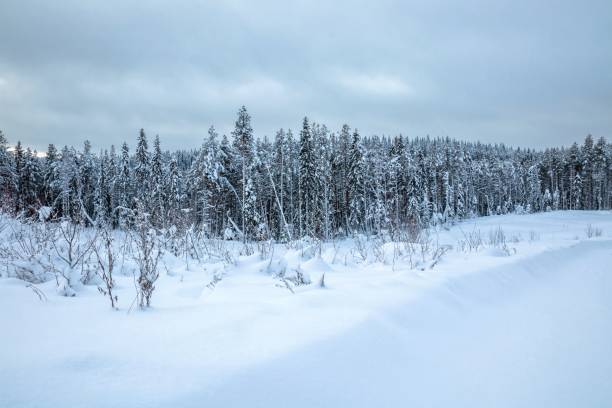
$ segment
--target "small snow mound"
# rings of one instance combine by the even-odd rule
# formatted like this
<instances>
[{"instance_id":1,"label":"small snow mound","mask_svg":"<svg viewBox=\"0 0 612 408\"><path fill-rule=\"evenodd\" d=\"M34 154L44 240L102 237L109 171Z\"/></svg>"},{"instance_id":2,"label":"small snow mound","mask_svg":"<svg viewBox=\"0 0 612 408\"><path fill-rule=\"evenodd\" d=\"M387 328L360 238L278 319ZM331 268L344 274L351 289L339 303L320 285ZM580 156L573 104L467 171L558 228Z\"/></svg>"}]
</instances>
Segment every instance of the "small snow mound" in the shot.
<instances>
[{"instance_id":1,"label":"small snow mound","mask_svg":"<svg viewBox=\"0 0 612 408\"><path fill-rule=\"evenodd\" d=\"M485 254L494 257L506 257L510 255L508 251L508 250L501 248L494 247L492 248L488 248L485 252Z\"/></svg>"},{"instance_id":2,"label":"small snow mound","mask_svg":"<svg viewBox=\"0 0 612 408\"><path fill-rule=\"evenodd\" d=\"M284 258L280 258L269 263L268 267L267 268L267 272L273 275L284 275L285 272L287 268L287 262Z\"/></svg>"},{"instance_id":3,"label":"small snow mound","mask_svg":"<svg viewBox=\"0 0 612 408\"><path fill-rule=\"evenodd\" d=\"M331 271L331 266L324 260L322 258L317 256L307 261L302 264L302 269L308 272L316 272L318 273Z\"/></svg>"},{"instance_id":4,"label":"small snow mound","mask_svg":"<svg viewBox=\"0 0 612 408\"><path fill-rule=\"evenodd\" d=\"M299 250L292 249L287 251L283 257L285 261L288 268L296 268L301 264L302 260L301 251Z\"/></svg>"}]
</instances>

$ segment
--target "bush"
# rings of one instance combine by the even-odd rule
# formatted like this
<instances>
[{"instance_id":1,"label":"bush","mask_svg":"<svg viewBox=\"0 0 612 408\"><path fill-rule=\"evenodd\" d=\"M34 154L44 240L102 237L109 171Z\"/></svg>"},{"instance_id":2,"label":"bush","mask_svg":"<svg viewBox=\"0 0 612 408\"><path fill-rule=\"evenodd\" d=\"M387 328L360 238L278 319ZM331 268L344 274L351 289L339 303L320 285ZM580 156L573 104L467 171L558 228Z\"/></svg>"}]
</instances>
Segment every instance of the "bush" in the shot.
<instances>
[{"instance_id":1,"label":"bush","mask_svg":"<svg viewBox=\"0 0 612 408\"><path fill-rule=\"evenodd\" d=\"M603 233L602 229L594 226L590 224L588 224L586 230L586 235L588 239L594 238L597 237L601 237Z\"/></svg>"}]
</instances>

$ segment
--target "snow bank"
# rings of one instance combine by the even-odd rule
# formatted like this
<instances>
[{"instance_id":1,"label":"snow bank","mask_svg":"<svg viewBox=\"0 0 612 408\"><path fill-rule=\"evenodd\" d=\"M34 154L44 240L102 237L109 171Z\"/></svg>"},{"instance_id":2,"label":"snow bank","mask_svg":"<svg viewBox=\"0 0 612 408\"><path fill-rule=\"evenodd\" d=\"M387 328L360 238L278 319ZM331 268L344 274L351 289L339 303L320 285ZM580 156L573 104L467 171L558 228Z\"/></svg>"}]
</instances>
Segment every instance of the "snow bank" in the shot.
<instances>
[{"instance_id":1,"label":"snow bank","mask_svg":"<svg viewBox=\"0 0 612 408\"><path fill-rule=\"evenodd\" d=\"M431 261L412 268L405 254L393 261L393 244L383 244L388 254L381 260L370 247L365 257L355 254L355 244L349 240L324 245L318 250L276 246L272 260L259 255L235 256L235 263L212 260L200 264L165 254L151 310L130 309L135 293L130 264L122 265L125 275L116 276L120 310L113 311L94 285L84 285L75 298L58 297L54 280L29 286L15 278L0 278L0 407L210 406L525 406L608 406L612 401L611 391L604 382L612 368L609 347L611 337L612 277L608 272L612 259L612 212L555 212L542 214L480 218L431 233L432 245L449 248L433 267ZM459 248L468 231L481 231L483 246L469 251ZM314 283L286 287L283 282L298 270ZM590 224L602 229L602 236L588 238L585 229ZM501 228L505 239L488 243L489 232ZM327 290L316 284L324 272Z\"/></svg>"}]
</instances>

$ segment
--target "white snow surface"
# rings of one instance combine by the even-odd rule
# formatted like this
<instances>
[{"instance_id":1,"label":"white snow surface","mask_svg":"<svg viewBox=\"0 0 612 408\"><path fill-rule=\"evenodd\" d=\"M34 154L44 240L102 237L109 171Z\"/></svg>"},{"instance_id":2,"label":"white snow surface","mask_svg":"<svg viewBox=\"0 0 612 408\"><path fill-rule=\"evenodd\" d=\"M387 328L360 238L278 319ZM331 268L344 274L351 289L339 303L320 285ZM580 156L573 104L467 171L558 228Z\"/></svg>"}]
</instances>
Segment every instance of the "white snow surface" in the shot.
<instances>
[{"instance_id":1,"label":"white snow surface","mask_svg":"<svg viewBox=\"0 0 612 408\"><path fill-rule=\"evenodd\" d=\"M432 269L429 261L411 268L407 259L393 260L391 245L386 243L384 263L370 254L366 260L356 254L351 240L324 244L320 257L313 251L275 247L272 260L256 255L240 257L235 265L189 262L165 255L150 310L129 309L135 294L132 276L117 274L119 310L113 310L95 286L83 286L75 297L58 296L54 280L37 286L48 298L42 302L25 282L12 278L0 278L0 407L493 407L612 407L612 213L584 211L485 217L467 221L432 233L432 241L449 249ZM488 246L472 251L462 251L459 243L468 232L480 230L484 239L500 227L509 241L504 249ZM312 282L289 290L273 274L285 269L287 277L298 270ZM601 228L603 236L586 238L587 224ZM207 284L222 273L222 279L213 286ZM318 285L325 272L325 288Z\"/></svg>"}]
</instances>

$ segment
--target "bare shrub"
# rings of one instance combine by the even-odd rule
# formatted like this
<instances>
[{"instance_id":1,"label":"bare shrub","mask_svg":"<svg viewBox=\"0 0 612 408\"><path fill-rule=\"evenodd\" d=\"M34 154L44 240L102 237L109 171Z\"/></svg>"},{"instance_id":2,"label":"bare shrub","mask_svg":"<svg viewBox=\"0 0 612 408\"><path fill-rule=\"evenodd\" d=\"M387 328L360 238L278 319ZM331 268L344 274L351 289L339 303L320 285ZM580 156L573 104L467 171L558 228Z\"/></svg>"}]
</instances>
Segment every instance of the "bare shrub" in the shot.
<instances>
[{"instance_id":1,"label":"bare shrub","mask_svg":"<svg viewBox=\"0 0 612 408\"><path fill-rule=\"evenodd\" d=\"M467 233L465 231L461 230L463 237L459 242L459 246L463 252L468 252L477 251L484 246L484 242L480 230L475 227L472 231Z\"/></svg>"},{"instance_id":2,"label":"bare shrub","mask_svg":"<svg viewBox=\"0 0 612 408\"><path fill-rule=\"evenodd\" d=\"M399 246L399 242L394 242L393 245L393 251L392 266L392 270L396 271L395 270L397 260L399 259L402 254L400 244ZM399 238L399 233L398 236Z\"/></svg>"},{"instance_id":3,"label":"bare shrub","mask_svg":"<svg viewBox=\"0 0 612 408\"><path fill-rule=\"evenodd\" d=\"M288 290L293 294L295 294L295 292L290 282L283 276L277 276L276 279L277 279L282 283L274 285L277 287L279 287L284 288Z\"/></svg>"},{"instance_id":4,"label":"bare shrub","mask_svg":"<svg viewBox=\"0 0 612 408\"><path fill-rule=\"evenodd\" d=\"M249 256L253 255L255 251L253 246L251 242L249 241L244 241L239 253L243 256Z\"/></svg>"},{"instance_id":5,"label":"bare shrub","mask_svg":"<svg viewBox=\"0 0 612 408\"><path fill-rule=\"evenodd\" d=\"M223 275L223 274L214 273L213 278L206 286L208 289L213 290L215 289L217 284L222 281Z\"/></svg>"},{"instance_id":6,"label":"bare shrub","mask_svg":"<svg viewBox=\"0 0 612 408\"><path fill-rule=\"evenodd\" d=\"M331 263L335 265L336 261L339 250L338 240L334 237L332 240L333 255Z\"/></svg>"},{"instance_id":7,"label":"bare shrub","mask_svg":"<svg viewBox=\"0 0 612 408\"><path fill-rule=\"evenodd\" d=\"M86 283L89 278L89 268L84 266L86 259L90 255L96 240L96 233L88 235L84 234L84 227L80 224L72 222L68 220L63 220L55 225L54 233L51 242L56 255L57 263L52 259L49 260L49 268L53 270L60 293L65 296L76 296L75 286L79 284Z\"/></svg>"},{"instance_id":8,"label":"bare shrub","mask_svg":"<svg viewBox=\"0 0 612 408\"><path fill-rule=\"evenodd\" d=\"M500 225L497 228L489 232L488 245L494 247L498 248L502 248L507 246L507 239L506 235Z\"/></svg>"},{"instance_id":9,"label":"bare shrub","mask_svg":"<svg viewBox=\"0 0 612 408\"><path fill-rule=\"evenodd\" d=\"M511 248L508 244L508 240L506 234L500 226L495 229L489 232L489 236L488 245L492 247L500 249L507 255L511 255L512 253L516 253L516 248Z\"/></svg>"},{"instance_id":10,"label":"bare shrub","mask_svg":"<svg viewBox=\"0 0 612 408\"><path fill-rule=\"evenodd\" d=\"M116 252L113 244L114 240L112 229L109 225L102 225L100 229L99 239L93 247L99 267L96 271L97 274L105 286L97 286L100 293L109 298L112 308L117 309L118 296L112 293L115 286L113 275L114 267L116 259Z\"/></svg>"},{"instance_id":11,"label":"bare shrub","mask_svg":"<svg viewBox=\"0 0 612 408\"><path fill-rule=\"evenodd\" d=\"M421 257L421 262L424 264L428 255L430 252L433 242L431 238L429 229L423 229L419 235L417 239L417 243L419 244Z\"/></svg>"},{"instance_id":12,"label":"bare shrub","mask_svg":"<svg viewBox=\"0 0 612 408\"><path fill-rule=\"evenodd\" d=\"M402 232L405 236L404 239L406 239L411 242L417 242L422 233L423 229L419 223L417 222L410 222Z\"/></svg>"},{"instance_id":13,"label":"bare shrub","mask_svg":"<svg viewBox=\"0 0 612 408\"><path fill-rule=\"evenodd\" d=\"M311 282L310 278L305 274L303 272L299 266L298 267L295 271L295 277L288 278L288 279L292 280L295 285L296 286L309 285Z\"/></svg>"},{"instance_id":14,"label":"bare shrub","mask_svg":"<svg viewBox=\"0 0 612 408\"><path fill-rule=\"evenodd\" d=\"M228 246L227 241L223 240L212 240L211 243L211 247L214 253L227 265L232 265L236 263L236 259L235 258L234 253Z\"/></svg>"},{"instance_id":15,"label":"bare shrub","mask_svg":"<svg viewBox=\"0 0 612 408\"><path fill-rule=\"evenodd\" d=\"M290 275L288 276L285 268L282 269L274 278L280 281L282 283L275 286L285 288L292 293L295 293L294 288L300 286L309 285L312 283L310 277L302 271L299 266L295 269L290 270Z\"/></svg>"},{"instance_id":16,"label":"bare shrub","mask_svg":"<svg viewBox=\"0 0 612 408\"><path fill-rule=\"evenodd\" d=\"M41 302L45 302L48 300L47 297L44 292L33 284L31 283L25 286L31 288L33 292L38 298Z\"/></svg>"},{"instance_id":17,"label":"bare shrub","mask_svg":"<svg viewBox=\"0 0 612 408\"><path fill-rule=\"evenodd\" d=\"M439 263L442 258L452 247L448 245L436 245L431 257L432 261L430 265L430 269L432 269Z\"/></svg>"},{"instance_id":18,"label":"bare shrub","mask_svg":"<svg viewBox=\"0 0 612 408\"><path fill-rule=\"evenodd\" d=\"M383 234L380 234L374 238L372 242L372 253L376 261L381 263L385 263L386 259L385 258L385 246L386 242L385 238Z\"/></svg>"},{"instance_id":19,"label":"bare shrub","mask_svg":"<svg viewBox=\"0 0 612 408\"><path fill-rule=\"evenodd\" d=\"M271 239L267 240L257 241L257 249L261 259L267 259L269 255L273 253L273 247L274 243Z\"/></svg>"},{"instance_id":20,"label":"bare shrub","mask_svg":"<svg viewBox=\"0 0 612 408\"><path fill-rule=\"evenodd\" d=\"M52 230L44 223L29 222L5 223L4 228L10 227L10 232L0 245L0 259L2 259L8 276L12 275L19 279L35 284L42 283L52 277L51 270L47 261L49 249L52 241Z\"/></svg>"},{"instance_id":21,"label":"bare shrub","mask_svg":"<svg viewBox=\"0 0 612 408\"><path fill-rule=\"evenodd\" d=\"M155 283L159 277L158 264L162 252L158 240L157 233L150 222L148 214L142 211L139 211L132 234L135 247L134 258L139 268L139 275L136 281L139 304L141 308L149 307L151 302L151 298L155 288Z\"/></svg>"},{"instance_id":22,"label":"bare shrub","mask_svg":"<svg viewBox=\"0 0 612 408\"><path fill-rule=\"evenodd\" d=\"M586 235L588 239L599 237L601 237L603 233L602 229L591 224L588 224L586 230Z\"/></svg>"},{"instance_id":23,"label":"bare shrub","mask_svg":"<svg viewBox=\"0 0 612 408\"><path fill-rule=\"evenodd\" d=\"M416 241L419 237L413 233L415 231L406 230L402 230L398 232L399 240L399 245L395 245L394 250L394 263L398 258L403 257L407 257L408 262L411 269L415 266L414 262L414 258L416 253Z\"/></svg>"},{"instance_id":24,"label":"bare shrub","mask_svg":"<svg viewBox=\"0 0 612 408\"><path fill-rule=\"evenodd\" d=\"M352 252L354 257L358 259L358 261L363 262L367 261L368 253L368 243L367 237L362 234L357 234L354 239L354 246Z\"/></svg>"}]
</instances>

